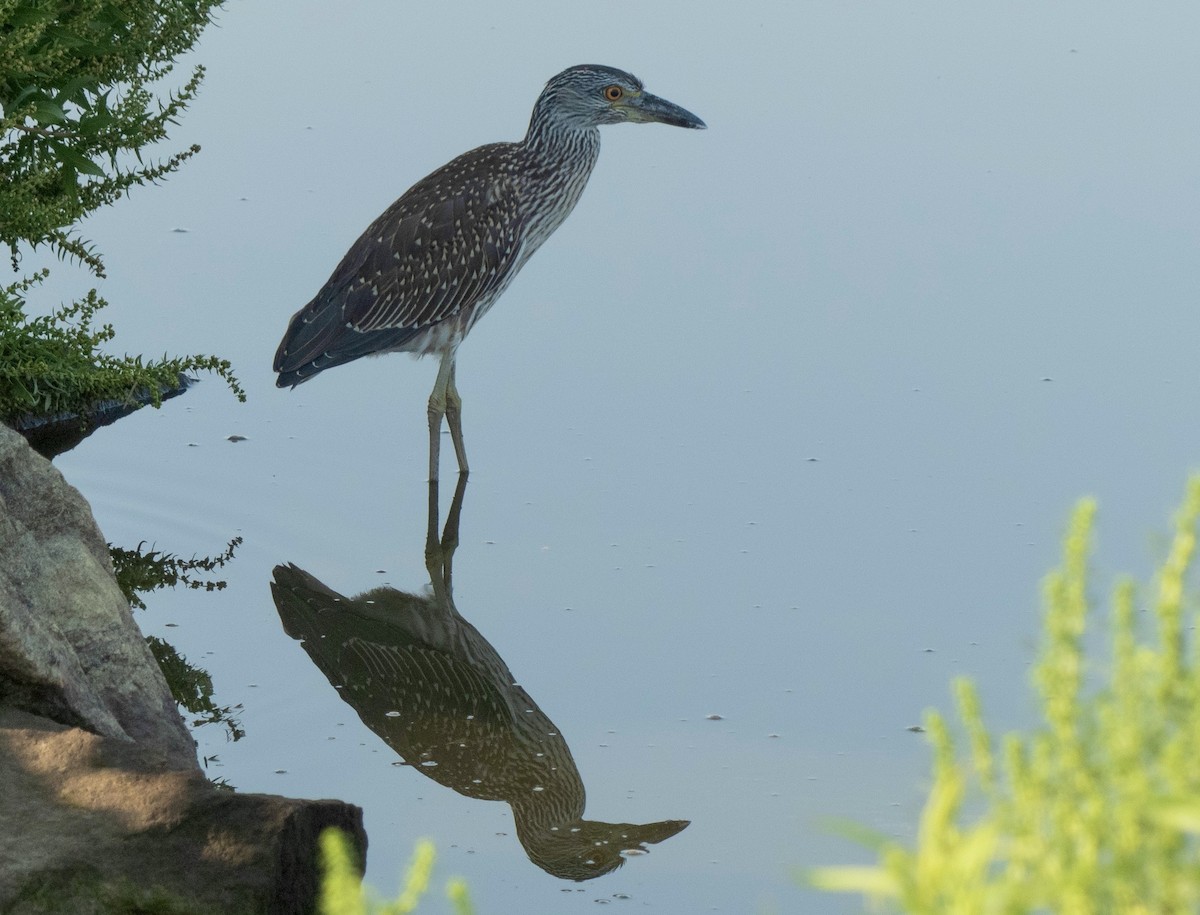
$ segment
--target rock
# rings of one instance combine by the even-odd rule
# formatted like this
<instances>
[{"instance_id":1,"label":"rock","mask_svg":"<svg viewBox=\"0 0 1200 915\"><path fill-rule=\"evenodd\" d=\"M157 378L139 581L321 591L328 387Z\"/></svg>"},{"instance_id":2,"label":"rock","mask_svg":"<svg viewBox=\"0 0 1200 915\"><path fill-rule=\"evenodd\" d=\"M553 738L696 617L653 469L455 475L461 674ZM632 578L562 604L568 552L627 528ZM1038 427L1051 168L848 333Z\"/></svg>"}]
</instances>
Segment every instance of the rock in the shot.
<instances>
[{"instance_id":1,"label":"rock","mask_svg":"<svg viewBox=\"0 0 1200 915\"><path fill-rule=\"evenodd\" d=\"M168 688L132 616L130 607L113 578L109 550L84 499L49 462L34 454L18 434L0 426L0 702L106 736L135 740L161 753L167 765L199 771L192 740L178 714Z\"/></svg>"},{"instance_id":2,"label":"rock","mask_svg":"<svg viewBox=\"0 0 1200 915\"><path fill-rule=\"evenodd\" d=\"M11 425L27 439L36 451L49 459L70 450L95 431L154 403L154 398L150 390L142 388L134 392L128 400L105 400L94 403L83 413L62 412L49 415L26 414L13 418ZM160 403L185 393L196 382L196 378L181 374L175 384L159 387L158 398Z\"/></svg>"},{"instance_id":3,"label":"rock","mask_svg":"<svg viewBox=\"0 0 1200 915\"><path fill-rule=\"evenodd\" d=\"M345 829L366 856L360 809L339 801L298 800L220 790L205 779L196 761L194 745L157 666L112 575L108 549L82 496L14 431L0 425L0 825L0 911L8 913L171 911L181 913L306 913L315 907L317 834L328 825Z\"/></svg>"},{"instance_id":4,"label":"rock","mask_svg":"<svg viewBox=\"0 0 1200 915\"><path fill-rule=\"evenodd\" d=\"M104 737L13 709L0 711L0 821L10 825L0 835L0 911L13 915L68 912L77 915L115 911L159 911L147 901L170 899L174 907L162 911L208 913L311 913L317 887L316 838L329 825L344 829L365 850L360 809L338 801L312 801L218 790L197 771L164 768L158 753L144 751L137 742Z\"/></svg>"}]
</instances>

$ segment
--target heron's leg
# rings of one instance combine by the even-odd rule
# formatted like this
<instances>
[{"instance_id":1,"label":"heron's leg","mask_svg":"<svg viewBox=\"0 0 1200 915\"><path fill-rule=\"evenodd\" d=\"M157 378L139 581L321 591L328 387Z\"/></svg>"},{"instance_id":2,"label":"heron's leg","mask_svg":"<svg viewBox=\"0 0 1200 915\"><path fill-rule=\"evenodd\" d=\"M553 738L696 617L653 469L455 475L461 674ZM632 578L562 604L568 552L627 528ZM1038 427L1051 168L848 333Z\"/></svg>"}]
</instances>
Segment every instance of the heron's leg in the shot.
<instances>
[{"instance_id":1,"label":"heron's leg","mask_svg":"<svg viewBox=\"0 0 1200 915\"><path fill-rule=\"evenodd\" d=\"M454 360L453 351L443 355L433 390L429 398L428 413L430 440L430 482L436 482L439 477L440 435L442 418L447 412L447 388L453 374Z\"/></svg>"},{"instance_id":2,"label":"heron's leg","mask_svg":"<svg viewBox=\"0 0 1200 915\"><path fill-rule=\"evenodd\" d=\"M455 382L455 367L452 356L446 395L446 418L454 446L461 474L467 474L469 471L461 425L461 410L462 400L457 390Z\"/></svg>"}]
</instances>

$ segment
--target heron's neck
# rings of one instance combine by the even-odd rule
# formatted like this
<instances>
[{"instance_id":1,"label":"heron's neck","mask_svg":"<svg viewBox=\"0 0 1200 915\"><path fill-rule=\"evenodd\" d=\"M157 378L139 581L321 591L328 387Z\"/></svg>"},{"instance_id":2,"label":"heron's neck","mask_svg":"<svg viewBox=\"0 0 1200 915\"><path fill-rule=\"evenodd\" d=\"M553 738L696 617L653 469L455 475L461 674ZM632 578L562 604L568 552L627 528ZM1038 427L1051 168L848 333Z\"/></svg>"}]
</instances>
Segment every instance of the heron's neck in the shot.
<instances>
[{"instance_id":1,"label":"heron's neck","mask_svg":"<svg viewBox=\"0 0 1200 915\"><path fill-rule=\"evenodd\" d=\"M535 108L529 131L520 146L523 161L518 183L530 214L521 256L526 259L561 225L579 200L598 158L600 146L599 130L595 126L575 127L564 125L561 119L539 117L540 107Z\"/></svg>"},{"instance_id":2,"label":"heron's neck","mask_svg":"<svg viewBox=\"0 0 1200 915\"><path fill-rule=\"evenodd\" d=\"M571 124L553 111L553 105L544 97L539 99L534 109L527 133L522 144L528 152L547 161L560 162L565 166L581 165L589 171L597 156L600 144L599 129L593 125L579 126Z\"/></svg>"}]
</instances>

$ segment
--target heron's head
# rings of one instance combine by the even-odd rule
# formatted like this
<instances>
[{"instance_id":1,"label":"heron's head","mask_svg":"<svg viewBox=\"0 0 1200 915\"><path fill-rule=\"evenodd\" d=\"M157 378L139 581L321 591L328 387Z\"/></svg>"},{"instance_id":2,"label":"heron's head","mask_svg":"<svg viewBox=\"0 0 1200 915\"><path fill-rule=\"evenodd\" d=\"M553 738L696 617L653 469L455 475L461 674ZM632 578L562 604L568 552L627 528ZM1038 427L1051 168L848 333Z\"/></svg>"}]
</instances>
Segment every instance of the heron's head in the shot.
<instances>
[{"instance_id":1,"label":"heron's head","mask_svg":"<svg viewBox=\"0 0 1200 915\"><path fill-rule=\"evenodd\" d=\"M561 126L583 129L624 122L643 123L657 122L680 127L701 129L707 127L702 120L690 112L666 100L644 91L642 82L631 74L614 68L598 65L579 65L562 71L548 82L535 107L534 118L543 117Z\"/></svg>"}]
</instances>

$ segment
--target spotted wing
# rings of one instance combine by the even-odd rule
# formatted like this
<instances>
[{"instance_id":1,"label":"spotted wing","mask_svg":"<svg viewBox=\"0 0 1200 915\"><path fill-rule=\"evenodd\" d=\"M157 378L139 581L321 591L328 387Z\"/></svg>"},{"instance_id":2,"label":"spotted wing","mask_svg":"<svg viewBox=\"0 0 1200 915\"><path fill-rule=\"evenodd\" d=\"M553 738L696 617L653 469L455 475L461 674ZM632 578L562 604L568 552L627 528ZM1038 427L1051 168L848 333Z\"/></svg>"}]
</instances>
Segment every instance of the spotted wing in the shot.
<instances>
[{"instance_id":1,"label":"spotted wing","mask_svg":"<svg viewBox=\"0 0 1200 915\"><path fill-rule=\"evenodd\" d=\"M524 225L517 202L517 190L507 168L512 144L493 144L461 156L419 182L376 219L348 251L318 295L294 317L276 355L275 370L281 373L280 384L296 384L328 366L400 347L425 330L459 315L502 290L517 263Z\"/></svg>"}]
</instances>

